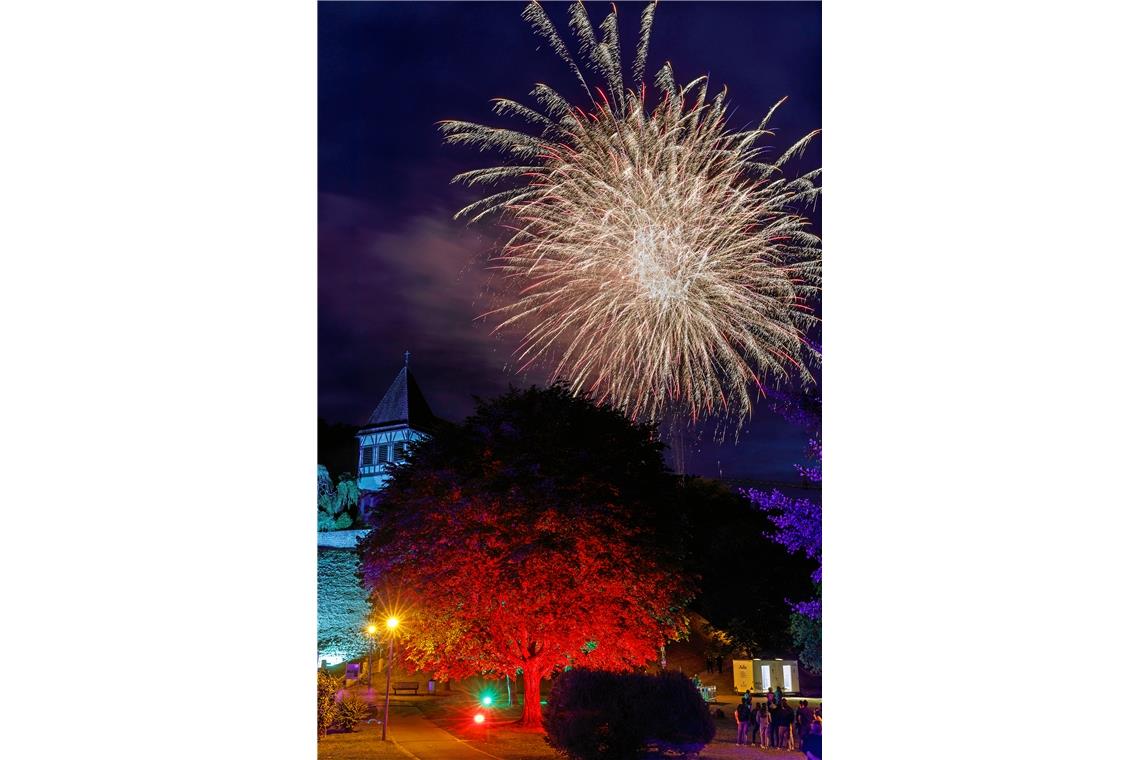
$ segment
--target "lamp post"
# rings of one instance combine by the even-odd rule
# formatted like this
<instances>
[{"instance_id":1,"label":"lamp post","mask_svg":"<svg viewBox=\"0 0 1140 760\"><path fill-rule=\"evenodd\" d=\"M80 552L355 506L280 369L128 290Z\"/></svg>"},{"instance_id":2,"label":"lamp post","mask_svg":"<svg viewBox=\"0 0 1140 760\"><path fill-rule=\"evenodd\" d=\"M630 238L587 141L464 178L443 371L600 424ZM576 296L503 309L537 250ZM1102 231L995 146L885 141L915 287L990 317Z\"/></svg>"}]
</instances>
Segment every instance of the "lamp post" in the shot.
<instances>
[{"instance_id":1,"label":"lamp post","mask_svg":"<svg viewBox=\"0 0 1140 760\"><path fill-rule=\"evenodd\" d=\"M373 685L372 679L374 659L374 640L377 628L374 624L370 624L366 630L369 637L368 682L369 691L371 690Z\"/></svg>"},{"instance_id":2,"label":"lamp post","mask_svg":"<svg viewBox=\"0 0 1140 760\"><path fill-rule=\"evenodd\" d=\"M386 622L387 627L389 630L389 651L387 661L386 688L385 701L384 720L382 726L382 740L386 742L388 723L389 719L390 689L392 665L394 650L395 631L399 625L399 620L395 617L389 617Z\"/></svg>"}]
</instances>

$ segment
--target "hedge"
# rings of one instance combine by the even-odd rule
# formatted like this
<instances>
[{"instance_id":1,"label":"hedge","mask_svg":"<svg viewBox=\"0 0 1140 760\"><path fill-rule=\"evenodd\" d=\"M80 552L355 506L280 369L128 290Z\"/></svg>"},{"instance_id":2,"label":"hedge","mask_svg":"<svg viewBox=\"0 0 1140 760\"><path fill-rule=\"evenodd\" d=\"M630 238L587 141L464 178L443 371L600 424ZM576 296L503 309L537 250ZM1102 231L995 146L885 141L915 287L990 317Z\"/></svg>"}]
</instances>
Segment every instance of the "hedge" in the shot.
<instances>
[{"instance_id":1,"label":"hedge","mask_svg":"<svg viewBox=\"0 0 1140 760\"><path fill-rule=\"evenodd\" d=\"M573 760L629 760L651 747L688 754L697 753L713 739L715 726L706 704L690 680L679 672L667 672L654 676L631 673L617 673L584 669L572 669L555 679L543 719L549 745Z\"/></svg>"}]
</instances>

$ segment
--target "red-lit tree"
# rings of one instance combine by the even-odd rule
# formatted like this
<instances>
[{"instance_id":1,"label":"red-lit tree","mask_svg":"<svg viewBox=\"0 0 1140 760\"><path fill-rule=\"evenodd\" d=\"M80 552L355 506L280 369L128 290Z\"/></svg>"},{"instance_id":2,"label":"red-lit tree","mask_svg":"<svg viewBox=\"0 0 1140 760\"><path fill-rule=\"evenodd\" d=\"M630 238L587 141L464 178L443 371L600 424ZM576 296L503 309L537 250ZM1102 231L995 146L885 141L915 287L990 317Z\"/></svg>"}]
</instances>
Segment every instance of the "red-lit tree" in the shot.
<instances>
[{"instance_id":1,"label":"red-lit tree","mask_svg":"<svg viewBox=\"0 0 1140 760\"><path fill-rule=\"evenodd\" d=\"M675 547L663 546L652 526L667 517L671 481L650 428L633 425L615 411L572 396L564 386L516 391L480 405L462 425L440 428L432 438L414 445L406 463L395 467L378 507L369 514L372 530L360 546L363 578L378 609L399 605L407 634L401 649L408 663L450 679L483 673L522 675L524 687L523 725L540 726L540 680L570 665L626 671L655 660L664 641L681 638L688 630L683 608L692 595L691 585L676 571Z\"/></svg>"}]
</instances>

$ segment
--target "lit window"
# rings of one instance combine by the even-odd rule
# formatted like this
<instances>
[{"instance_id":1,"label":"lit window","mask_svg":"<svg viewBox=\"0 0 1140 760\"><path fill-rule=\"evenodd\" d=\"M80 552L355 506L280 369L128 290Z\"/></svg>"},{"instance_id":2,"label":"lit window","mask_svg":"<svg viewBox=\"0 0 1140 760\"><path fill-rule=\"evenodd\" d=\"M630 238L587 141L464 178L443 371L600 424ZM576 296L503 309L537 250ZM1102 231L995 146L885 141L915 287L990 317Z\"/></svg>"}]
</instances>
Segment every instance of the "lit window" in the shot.
<instances>
[{"instance_id":1,"label":"lit window","mask_svg":"<svg viewBox=\"0 0 1140 760\"><path fill-rule=\"evenodd\" d=\"M394 460L392 461L400 462L404 461L406 454L406 444L402 442L399 442L394 445Z\"/></svg>"}]
</instances>

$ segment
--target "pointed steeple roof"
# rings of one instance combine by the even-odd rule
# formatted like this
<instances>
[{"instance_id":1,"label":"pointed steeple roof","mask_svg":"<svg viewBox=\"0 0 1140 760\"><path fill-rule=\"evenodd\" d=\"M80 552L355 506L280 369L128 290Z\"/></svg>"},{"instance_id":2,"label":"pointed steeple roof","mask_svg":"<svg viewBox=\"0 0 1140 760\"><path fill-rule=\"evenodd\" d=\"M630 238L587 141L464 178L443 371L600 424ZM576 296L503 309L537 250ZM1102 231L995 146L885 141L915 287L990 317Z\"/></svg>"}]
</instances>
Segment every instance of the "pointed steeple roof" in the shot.
<instances>
[{"instance_id":1,"label":"pointed steeple roof","mask_svg":"<svg viewBox=\"0 0 1140 760\"><path fill-rule=\"evenodd\" d=\"M411 373L408 366L409 354L405 352L405 364L396 377L379 403L370 416L363 428L383 427L397 425L405 425L420 430L429 430L435 418L430 409L423 394Z\"/></svg>"}]
</instances>

